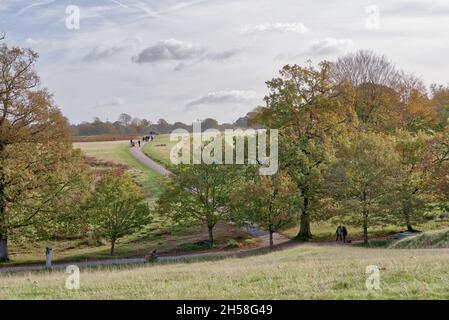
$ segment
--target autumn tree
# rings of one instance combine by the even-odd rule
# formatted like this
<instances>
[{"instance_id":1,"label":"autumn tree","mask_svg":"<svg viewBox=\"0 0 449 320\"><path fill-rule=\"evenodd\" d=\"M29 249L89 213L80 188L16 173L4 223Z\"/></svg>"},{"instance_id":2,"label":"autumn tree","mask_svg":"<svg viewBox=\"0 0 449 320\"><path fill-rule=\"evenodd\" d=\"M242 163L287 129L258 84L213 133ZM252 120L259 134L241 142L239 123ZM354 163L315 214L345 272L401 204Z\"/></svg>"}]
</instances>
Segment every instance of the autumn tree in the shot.
<instances>
[{"instance_id":1,"label":"autumn tree","mask_svg":"<svg viewBox=\"0 0 449 320\"><path fill-rule=\"evenodd\" d=\"M433 174L435 165L429 147L429 142L431 137L421 132L416 135L412 135L409 131L401 130L396 133L396 149L399 156L399 163L397 179L398 190L395 197L398 202L397 212L400 217L401 222L407 227L407 231L414 232L413 224L421 222L425 219L423 213L426 202L431 196L431 186L434 182Z\"/></svg>"},{"instance_id":2,"label":"autumn tree","mask_svg":"<svg viewBox=\"0 0 449 320\"><path fill-rule=\"evenodd\" d=\"M356 135L342 140L337 149L335 158L328 168L326 182L328 193L331 197L331 201L327 202L329 206L327 210L333 210L343 220L363 228L364 243L368 244L368 226L395 221L391 214L395 207L394 195L397 188L397 181L399 157L395 149L395 143L390 137L381 134L361 132Z\"/></svg>"},{"instance_id":3,"label":"autumn tree","mask_svg":"<svg viewBox=\"0 0 449 320\"><path fill-rule=\"evenodd\" d=\"M302 204L298 208L300 212L300 229L297 237L306 241L312 236L310 228L310 209L311 203L314 199L314 187L316 175L320 173L327 157L326 149L333 137L337 136L347 130L346 124L356 121L352 106L350 94L342 94L346 89L345 84L336 85L331 76L332 64L328 62L321 62L317 68L310 64L304 67L296 65L287 65L280 72L279 77L267 82L269 92L265 98L266 107L258 109L258 115L252 120L267 128L280 129L280 145L279 149L281 169L288 173L296 184L302 198Z\"/></svg>"},{"instance_id":4,"label":"autumn tree","mask_svg":"<svg viewBox=\"0 0 449 320\"><path fill-rule=\"evenodd\" d=\"M233 217L233 221L244 222L250 221L256 224L260 228L269 232L270 248L273 249L274 243L273 238L273 234L295 225L297 221L297 209L300 199L296 184L291 179L287 174L280 173L270 176L260 176L253 171L252 177L234 190L231 194L231 210Z\"/></svg>"},{"instance_id":5,"label":"autumn tree","mask_svg":"<svg viewBox=\"0 0 449 320\"><path fill-rule=\"evenodd\" d=\"M353 90L349 91L354 99L354 106L359 120L361 124L375 126L388 127L390 119L396 118L397 107L399 103L399 97L395 89L399 84L401 80L401 73L392 62L382 55L378 55L371 51L361 50L341 57L332 65L332 77L336 84L346 83L351 86Z\"/></svg>"},{"instance_id":6,"label":"autumn tree","mask_svg":"<svg viewBox=\"0 0 449 320\"><path fill-rule=\"evenodd\" d=\"M86 190L87 175L79 152L73 150L68 125L55 104L50 93L40 86L40 80L33 67L39 55L31 50L14 47L10 48L5 44L0 44L0 126L0 260L8 260L8 237L15 235L25 228L48 229L54 221L65 218L70 213L74 212Z\"/></svg>"},{"instance_id":7,"label":"autumn tree","mask_svg":"<svg viewBox=\"0 0 449 320\"><path fill-rule=\"evenodd\" d=\"M150 210L139 187L132 179L129 175L121 173L110 173L103 176L100 181L96 184L95 189L87 204L89 212L89 221L95 234L100 237L105 237L110 241L111 247L111 256L115 255L115 249L116 241L124 236L131 234L147 225L151 221Z\"/></svg>"}]
</instances>

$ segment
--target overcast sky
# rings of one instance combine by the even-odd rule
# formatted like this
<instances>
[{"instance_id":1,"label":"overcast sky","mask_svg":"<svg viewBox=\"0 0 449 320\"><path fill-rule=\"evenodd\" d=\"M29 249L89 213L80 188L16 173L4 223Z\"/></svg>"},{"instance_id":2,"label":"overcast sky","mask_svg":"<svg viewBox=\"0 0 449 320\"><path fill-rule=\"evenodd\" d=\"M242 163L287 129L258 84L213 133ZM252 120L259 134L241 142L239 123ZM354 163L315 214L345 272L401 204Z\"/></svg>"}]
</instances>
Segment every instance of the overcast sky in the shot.
<instances>
[{"instance_id":1,"label":"overcast sky","mask_svg":"<svg viewBox=\"0 0 449 320\"><path fill-rule=\"evenodd\" d=\"M386 55L400 67L420 77L427 83L449 83L449 0L383 0L375 1L353 0L328 1L322 0L148 0L0 0L0 30L7 31L7 43L33 48L40 53L40 59L37 68L44 86L54 93L56 102L73 124L96 117L113 121L123 112L153 121L163 117L170 122L179 121L190 122L212 116L222 122L233 121L260 104L266 92L265 81L270 80L285 63L303 63L308 59L317 62L324 59L334 60L337 56L359 49L370 49ZM79 7L80 13L80 28L76 30L75 12L70 5Z\"/></svg>"}]
</instances>

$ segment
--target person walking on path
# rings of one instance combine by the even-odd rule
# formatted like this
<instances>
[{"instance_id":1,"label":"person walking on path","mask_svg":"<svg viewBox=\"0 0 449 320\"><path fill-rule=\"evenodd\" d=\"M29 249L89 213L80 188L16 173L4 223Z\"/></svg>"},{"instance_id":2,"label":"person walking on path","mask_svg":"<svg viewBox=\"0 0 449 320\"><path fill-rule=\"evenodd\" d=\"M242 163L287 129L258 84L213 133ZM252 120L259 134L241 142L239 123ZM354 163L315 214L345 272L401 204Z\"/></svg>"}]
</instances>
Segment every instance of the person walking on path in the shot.
<instances>
[{"instance_id":1,"label":"person walking on path","mask_svg":"<svg viewBox=\"0 0 449 320\"><path fill-rule=\"evenodd\" d=\"M340 240L341 242L342 238L342 226L338 226L336 232L336 237L337 235L335 242L336 240L336 242Z\"/></svg>"},{"instance_id":2,"label":"person walking on path","mask_svg":"<svg viewBox=\"0 0 449 320\"><path fill-rule=\"evenodd\" d=\"M346 239L348 232L346 227L344 226L343 225L341 229L342 233L342 239L343 243L346 243Z\"/></svg>"}]
</instances>

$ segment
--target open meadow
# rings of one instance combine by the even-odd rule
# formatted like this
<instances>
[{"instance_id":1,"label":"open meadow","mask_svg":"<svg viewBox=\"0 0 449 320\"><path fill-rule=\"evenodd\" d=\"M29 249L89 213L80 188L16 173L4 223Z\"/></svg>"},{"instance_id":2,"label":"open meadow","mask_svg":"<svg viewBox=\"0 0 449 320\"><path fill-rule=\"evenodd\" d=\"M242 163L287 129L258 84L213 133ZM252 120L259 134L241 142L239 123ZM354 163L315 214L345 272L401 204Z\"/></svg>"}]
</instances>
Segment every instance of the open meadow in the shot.
<instances>
[{"instance_id":1,"label":"open meadow","mask_svg":"<svg viewBox=\"0 0 449 320\"><path fill-rule=\"evenodd\" d=\"M81 270L79 290L67 290L64 285L67 275L60 271L6 275L0 274L0 299L391 299L449 299L449 251L369 249L335 246L324 247L320 246L303 245L295 248L269 254L241 259L231 258L215 261L180 262L173 264L149 264L136 267L115 267ZM380 290L367 290L366 281L370 274L366 272L366 268L372 264L380 269Z\"/></svg>"}]
</instances>

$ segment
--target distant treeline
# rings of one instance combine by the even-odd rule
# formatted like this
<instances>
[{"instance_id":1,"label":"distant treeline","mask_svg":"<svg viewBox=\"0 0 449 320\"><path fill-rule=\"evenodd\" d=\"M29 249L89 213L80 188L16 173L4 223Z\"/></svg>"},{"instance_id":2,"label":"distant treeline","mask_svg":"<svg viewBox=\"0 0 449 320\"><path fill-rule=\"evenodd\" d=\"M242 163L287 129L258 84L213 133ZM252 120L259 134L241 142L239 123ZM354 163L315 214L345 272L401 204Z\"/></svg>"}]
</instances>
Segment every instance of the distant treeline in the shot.
<instances>
[{"instance_id":1,"label":"distant treeline","mask_svg":"<svg viewBox=\"0 0 449 320\"><path fill-rule=\"evenodd\" d=\"M160 134L165 134L170 133L176 129L185 129L191 132L192 130L192 124L186 124L182 122L169 123L164 119L160 119L155 123L145 119L134 118L128 114L124 113L119 116L118 121L112 122L108 121L104 122L100 119L96 117L92 122L85 122L75 125L71 125L72 136L78 137L83 136L106 135L116 136L119 135L127 135L146 134L150 132L154 132ZM225 123L219 124L218 121L212 118L208 118L201 121L201 127L203 131L209 129L216 129L220 130L240 128L244 129L250 127L255 128L259 127L251 121L256 113L256 109L232 123Z\"/></svg>"}]
</instances>

